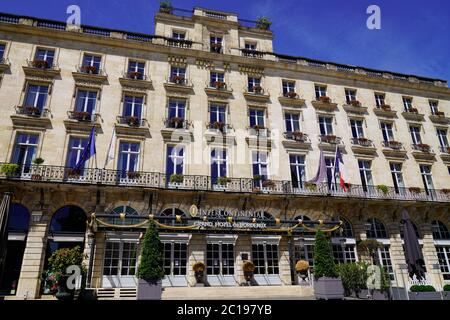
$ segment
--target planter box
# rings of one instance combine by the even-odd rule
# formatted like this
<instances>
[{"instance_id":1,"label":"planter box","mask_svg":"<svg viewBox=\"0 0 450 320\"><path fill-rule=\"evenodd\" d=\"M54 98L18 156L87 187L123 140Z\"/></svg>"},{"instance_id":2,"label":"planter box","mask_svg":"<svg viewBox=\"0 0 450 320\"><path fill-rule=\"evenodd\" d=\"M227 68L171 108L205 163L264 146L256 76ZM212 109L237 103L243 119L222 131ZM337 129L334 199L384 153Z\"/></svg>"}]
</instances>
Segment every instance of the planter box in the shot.
<instances>
[{"instance_id":1,"label":"planter box","mask_svg":"<svg viewBox=\"0 0 450 320\"><path fill-rule=\"evenodd\" d=\"M442 292L442 299L445 300L450 300L450 291L446 291Z\"/></svg>"},{"instance_id":2,"label":"planter box","mask_svg":"<svg viewBox=\"0 0 450 320\"><path fill-rule=\"evenodd\" d=\"M314 291L316 299L323 299L327 300L332 299L344 299L344 289L342 284L342 280L339 278L332 278L322 277L314 281Z\"/></svg>"},{"instance_id":3,"label":"planter box","mask_svg":"<svg viewBox=\"0 0 450 320\"><path fill-rule=\"evenodd\" d=\"M409 292L409 299L412 300L441 300L441 293L439 292Z\"/></svg>"},{"instance_id":4,"label":"planter box","mask_svg":"<svg viewBox=\"0 0 450 320\"><path fill-rule=\"evenodd\" d=\"M142 279L139 279L138 283L137 294L137 300L161 300L162 292L162 282L160 281L155 284L150 283Z\"/></svg>"},{"instance_id":5,"label":"planter box","mask_svg":"<svg viewBox=\"0 0 450 320\"><path fill-rule=\"evenodd\" d=\"M363 299L380 300L389 300L389 298L387 292L382 292L378 290L374 290L371 297L369 299L369 294L370 294L369 290L365 289L363 289L359 294L359 298Z\"/></svg>"}]
</instances>

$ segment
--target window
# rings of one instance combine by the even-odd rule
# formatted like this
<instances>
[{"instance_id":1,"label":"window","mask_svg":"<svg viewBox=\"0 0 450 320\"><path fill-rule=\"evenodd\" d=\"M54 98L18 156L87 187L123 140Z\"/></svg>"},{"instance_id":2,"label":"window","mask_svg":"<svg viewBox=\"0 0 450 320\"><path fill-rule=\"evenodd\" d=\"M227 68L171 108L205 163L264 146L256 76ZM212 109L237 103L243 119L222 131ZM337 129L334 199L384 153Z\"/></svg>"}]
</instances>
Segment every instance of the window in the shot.
<instances>
[{"instance_id":1,"label":"window","mask_svg":"<svg viewBox=\"0 0 450 320\"><path fill-rule=\"evenodd\" d=\"M245 45L245 49L248 50L256 51L257 49L257 45L256 43L252 43L246 42Z\"/></svg>"},{"instance_id":2,"label":"window","mask_svg":"<svg viewBox=\"0 0 450 320\"><path fill-rule=\"evenodd\" d=\"M142 220L138 219L139 214L133 207L125 205L126 206L118 206L113 209L109 214L113 217L107 218L107 222L111 224L120 225L134 225L140 223L141 221ZM127 218L127 219L124 220L120 218L120 214L125 214Z\"/></svg>"},{"instance_id":3,"label":"window","mask_svg":"<svg viewBox=\"0 0 450 320\"><path fill-rule=\"evenodd\" d=\"M173 225L171 226L180 225L188 225L189 223L190 222L185 219L180 221L178 221L172 218L176 218L176 216L179 216L183 218L186 218L187 216L183 211L178 208L172 207L174 208L168 208L164 210L164 211L160 213L160 216L165 217L170 217L168 218L162 218L161 217L160 222L167 225Z\"/></svg>"},{"instance_id":4,"label":"window","mask_svg":"<svg viewBox=\"0 0 450 320\"><path fill-rule=\"evenodd\" d=\"M364 136L363 126L363 122L364 121L360 120L351 119L350 121L351 127L352 137L356 139L359 138L363 138Z\"/></svg>"},{"instance_id":5,"label":"window","mask_svg":"<svg viewBox=\"0 0 450 320\"><path fill-rule=\"evenodd\" d=\"M350 89L345 89L345 93L346 99L347 104L350 104L351 102L356 100L356 90Z\"/></svg>"},{"instance_id":6,"label":"window","mask_svg":"<svg viewBox=\"0 0 450 320\"><path fill-rule=\"evenodd\" d=\"M266 275L277 274L279 273L278 258L278 245L274 244L269 244L263 243L265 244L252 244L252 260L255 266L255 274L262 275Z\"/></svg>"},{"instance_id":7,"label":"window","mask_svg":"<svg viewBox=\"0 0 450 320\"><path fill-rule=\"evenodd\" d=\"M164 257L163 260L164 272L166 276L170 276L187 275L187 268L188 256L187 243L179 242L163 242Z\"/></svg>"},{"instance_id":8,"label":"window","mask_svg":"<svg viewBox=\"0 0 450 320\"><path fill-rule=\"evenodd\" d=\"M226 114L226 106L222 105L210 105L210 128L212 129L217 128L218 124L226 125L225 124L227 123ZM220 131L224 131L225 127L226 126L220 127L218 128L222 130Z\"/></svg>"},{"instance_id":9,"label":"window","mask_svg":"<svg viewBox=\"0 0 450 320\"><path fill-rule=\"evenodd\" d=\"M432 115L436 115L437 112L439 112L438 105L438 101L433 100L429 100L429 104L431 112Z\"/></svg>"},{"instance_id":10,"label":"window","mask_svg":"<svg viewBox=\"0 0 450 320\"><path fill-rule=\"evenodd\" d=\"M326 86L316 85L315 86L315 90L316 100L318 100L321 98L319 97L327 96L327 90Z\"/></svg>"},{"instance_id":11,"label":"window","mask_svg":"<svg viewBox=\"0 0 450 320\"><path fill-rule=\"evenodd\" d=\"M182 147L168 146L167 149L166 173L169 182L170 180L170 176L173 174L183 174L184 172L184 148Z\"/></svg>"},{"instance_id":12,"label":"window","mask_svg":"<svg viewBox=\"0 0 450 320\"><path fill-rule=\"evenodd\" d=\"M377 249L376 257L379 261L381 266L388 272L391 280L395 279L392 263L389 250L389 245L385 245L381 248Z\"/></svg>"},{"instance_id":13,"label":"window","mask_svg":"<svg viewBox=\"0 0 450 320\"><path fill-rule=\"evenodd\" d=\"M27 91L25 99L25 106L28 107L32 107L37 108L39 109L39 113L43 113L42 112L45 107L48 94L48 90L49 88L48 86L38 85L34 85L31 84L27 86Z\"/></svg>"},{"instance_id":14,"label":"window","mask_svg":"<svg viewBox=\"0 0 450 320\"><path fill-rule=\"evenodd\" d=\"M234 244L228 243L207 243L206 260L206 270L208 275L234 275Z\"/></svg>"},{"instance_id":15,"label":"window","mask_svg":"<svg viewBox=\"0 0 450 320\"><path fill-rule=\"evenodd\" d=\"M260 188L262 185L262 181L266 180L268 177L268 154L265 152L252 151L252 165L254 181L254 186Z\"/></svg>"},{"instance_id":16,"label":"window","mask_svg":"<svg viewBox=\"0 0 450 320\"><path fill-rule=\"evenodd\" d=\"M128 65L128 76L131 78L138 80L143 80L145 72L145 62L137 61L133 60L129 60Z\"/></svg>"},{"instance_id":17,"label":"window","mask_svg":"<svg viewBox=\"0 0 450 320\"><path fill-rule=\"evenodd\" d=\"M403 97L403 103L405 111L409 111L413 106L412 105L412 98L407 97Z\"/></svg>"},{"instance_id":18,"label":"window","mask_svg":"<svg viewBox=\"0 0 450 320\"><path fill-rule=\"evenodd\" d=\"M335 231L332 234L333 237L339 237L350 238L354 238L354 234L352 226L350 222L345 217L341 216L337 216L336 219L336 221L343 221L342 228Z\"/></svg>"},{"instance_id":19,"label":"window","mask_svg":"<svg viewBox=\"0 0 450 320\"><path fill-rule=\"evenodd\" d=\"M379 109L380 107L385 105L385 94L381 93L376 93L374 94L375 98L376 105Z\"/></svg>"},{"instance_id":20,"label":"window","mask_svg":"<svg viewBox=\"0 0 450 320\"><path fill-rule=\"evenodd\" d=\"M363 187L364 192L372 191L368 188L372 189L373 185L372 175L371 168L371 161L362 160L358 160L359 169L361 180Z\"/></svg>"},{"instance_id":21,"label":"window","mask_svg":"<svg viewBox=\"0 0 450 320\"><path fill-rule=\"evenodd\" d=\"M291 132L300 131L299 113L285 113L285 118L286 132Z\"/></svg>"},{"instance_id":22,"label":"window","mask_svg":"<svg viewBox=\"0 0 450 320\"><path fill-rule=\"evenodd\" d=\"M436 245L436 249L439 263L440 267L444 280L450 280L450 246L448 246Z\"/></svg>"},{"instance_id":23,"label":"window","mask_svg":"<svg viewBox=\"0 0 450 320\"><path fill-rule=\"evenodd\" d=\"M172 38L178 40L185 40L186 34L185 32L181 31L173 31L172 34Z\"/></svg>"},{"instance_id":24,"label":"window","mask_svg":"<svg viewBox=\"0 0 450 320\"><path fill-rule=\"evenodd\" d=\"M140 144L131 142L120 142L120 146L119 151L120 154L119 159L119 167L118 169L124 173L127 171L134 172L138 171L139 162Z\"/></svg>"},{"instance_id":25,"label":"window","mask_svg":"<svg viewBox=\"0 0 450 320\"><path fill-rule=\"evenodd\" d=\"M211 176L212 184L215 185L218 183L218 177L227 177L227 150L225 149L212 149L211 154Z\"/></svg>"},{"instance_id":26,"label":"window","mask_svg":"<svg viewBox=\"0 0 450 320\"><path fill-rule=\"evenodd\" d=\"M335 158L333 157L325 157L326 170L327 174L327 179L328 187L331 188L332 184L335 183L335 177L333 176L334 172Z\"/></svg>"},{"instance_id":27,"label":"window","mask_svg":"<svg viewBox=\"0 0 450 320\"><path fill-rule=\"evenodd\" d=\"M35 56L35 61L45 61L46 63L46 67L50 67L49 68L53 66L55 52L54 50L44 49L39 49L39 47L36 51Z\"/></svg>"},{"instance_id":28,"label":"window","mask_svg":"<svg viewBox=\"0 0 450 320\"><path fill-rule=\"evenodd\" d=\"M82 67L84 67L85 68L81 68L86 71L89 70L90 73L97 74L99 73L101 65L101 56L97 56L88 54L85 54L83 58ZM93 68L88 68L88 67L92 67Z\"/></svg>"},{"instance_id":29,"label":"window","mask_svg":"<svg viewBox=\"0 0 450 320\"><path fill-rule=\"evenodd\" d=\"M211 36L210 39L210 51L213 52L218 53L222 53L222 37L215 36Z\"/></svg>"},{"instance_id":30,"label":"window","mask_svg":"<svg viewBox=\"0 0 450 320\"><path fill-rule=\"evenodd\" d=\"M340 264L356 262L357 261L356 256L355 249L355 245L345 244L344 245L338 244L333 244L332 247L333 252L334 260L336 264Z\"/></svg>"},{"instance_id":31,"label":"window","mask_svg":"<svg viewBox=\"0 0 450 320\"><path fill-rule=\"evenodd\" d=\"M449 145L448 139L447 136L447 130L445 129L438 129L436 130L438 138L440 145L443 149L446 149Z\"/></svg>"},{"instance_id":32,"label":"window","mask_svg":"<svg viewBox=\"0 0 450 320\"><path fill-rule=\"evenodd\" d=\"M433 239L436 240L449 240L450 238L450 233L448 229L444 223L438 220L433 220L431 223L433 235Z\"/></svg>"},{"instance_id":33,"label":"window","mask_svg":"<svg viewBox=\"0 0 450 320\"><path fill-rule=\"evenodd\" d=\"M290 154L289 157L290 163L291 179L293 187L294 188L298 188L302 189L304 183L306 179L305 168L305 156L301 155L294 155Z\"/></svg>"},{"instance_id":34,"label":"window","mask_svg":"<svg viewBox=\"0 0 450 320\"><path fill-rule=\"evenodd\" d=\"M392 141L394 140L394 136L392 127L392 123L381 122L381 127L383 138L383 139L385 142Z\"/></svg>"},{"instance_id":35,"label":"window","mask_svg":"<svg viewBox=\"0 0 450 320\"><path fill-rule=\"evenodd\" d=\"M80 112L86 112L90 114L90 115L94 115L95 113L97 97L97 92L95 91L79 90L77 92L76 102L76 106L75 111Z\"/></svg>"},{"instance_id":36,"label":"window","mask_svg":"<svg viewBox=\"0 0 450 320\"><path fill-rule=\"evenodd\" d=\"M254 92L254 88L260 88L261 84L261 78L259 77L253 77L249 76L248 79L248 91L250 92Z\"/></svg>"},{"instance_id":37,"label":"window","mask_svg":"<svg viewBox=\"0 0 450 320\"><path fill-rule=\"evenodd\" d=\"M212 72L211 70L210 77L210 87L219 87L217 86L221 83L224 83L224 73L220 72Z\"/></svg>"},{"instance_id":38,"label":"window","mask_svg":"<svg viewBox=\"0 0 450 320\"><path fill-rule=\"evenodd\" d=\"M185 67L181 67L171 66L170 76L170 81L173 83L178 83L182 84L185 83L186 77L186 69Z\"/></svg>"},{"instance_id":39,"label":"window","mask_svg":"<svg viewBox=\"0 0 450 320\"><path fill-rule=\"evenodd\" d=\"M416 126L410 126L410 131L412 139L413 144L417 145L422 143L421 142L420 127Z\"/></svg>"},{"instance_id":40,"label":"window","mask_svg":"<svg viewBox=\"0 0 450 320\"><path fill-rule=\"evenodd\" d=\"M123 115L125 117L135 117L139 119L140 120L142 116L143 98L144 97L134 96L125 96L124 100Z\"/></svg>"},{"instance_id":41,"label":"window","mask_svg":"<svg viewBox=\"0 0 450 320\"><path fill-rule=\"evenodd\" d=\"M425 190L427 194L428 195L429 195L434 192L434 187L432 175L431 170L431 166L427 165L420 165L420 170Z\"/></svg>"},{"instance_id":42,"label":"window","mask_svg":"<svg viewBox=\"0 0 450 320\"><path fill-rule=\"evenodd\" d=\"M319 116L319 122L320 134L323 135L331 135L333 134L332 119L333 118L329 117Z\"/></svg>"},{"instance_id":43,"label":"window","mask_svg":"<svg viewBox=\"0 0 450 320\"><path fill-rule=\"evenodd\" d=\"M5 57L5 53L6 45L1 43L0 44L0 61Z\"/></svg>"},{"instance_id":44,"label":"window","mask_svg":"<svg viewBox=\"0 0 450 320\"><path fill-rule=\"evenodd\" d=\"M103 268L103 275L108 276L131 276L135 275L137 263L136 255L137 247L137 243L133 242L121 241L106 241L105 254Z\"/></svg>"},{"instance_id":45,"label":"window","mask_svg":"<svg viewBox=\"0 0 450 320\"><path fill-rule=\"evenodd\" d=\"M415 223L411 221L412 227L413 225L414 232L416 236L418 239L422 239L422 238L420 234L416 224ZM404 224L400 224L400 234L402 239L404 239Z\"/></svg>"},{"instance_id":46,"label":"window","mask_svg":"<svg viewBox=\"0 0 450 320\"><path fill-rule=\"evenodd\" d=\"M371 218L366 221L370 225L370 229L366 232L367 238L372 239L376 239L376 238L380 239L384 239L388 238L388 235L384 224L379 220L375 218Z\"/></svg>"},{"instance_id":47,"label":"window","mask_svg":"<svg viewBox=\"0 0 450 320\"><path fill-rule=\"evenodd\" d=\"M402 164L400 163L390 163L390 165L391 175L393 180L394 188L397 194L405 191L405 187L403 178L402 169Z\"/></svg>"},{"instance_id":48,"label":"window","mask_svg":"<svg viewBox=\"0 0 450 320\"><path fill-rule=\"evenodd\" d=\"M249 115L250 127L258 126L261 127L265 127L265 121L264 110L260 109L250 109L249 111Z\"/></svg>"},{"instance_id":49,"label":"window","mask_svg":"<svg viewBox=\"0 0 450 320\"><path fill-rule=\"evenodd\" d=\"M294 247L294 254L295 262L299 261L300 260L304 260L308 261L310 268L311 269L309 269L311 273L313 272L314 260L314 245L312 244L307 244L301 243L303 244L298 244L296 243Z\"/></svg>"},{"instance_id":50,"label":"window","mask_svg":"<svg viewBox=\"0 0 450 320\"><path fill-rule=\"evenodd\" d=\"M66 162L67 167L73 168L77 166L76 165L80 160L84 149L87 143L88 139L83 137L72 137L74 136L70 137L68 150L67 159L67 164ZM87 164L87 162L85 162L85 167Z\"/></svg>"},{"instance_id":51,"label":"window","mask_svg":"<svg viewBox=\"0 0 450 320\"><path fill-rule=\"evenodd\" d=\"M12 162L19 165L24 167L20 169L25 173L28 173L33 160L36 154L38 144L39 136L35 134L23 133L18 133L16 139L13 153L12 158Z\"/></svg>"},{"instance_id":52,"label":"window","mask_svg":"<svg viewBox=\"0 0 450 320\"><path fill-rule=\"evenodd\" d=\"M286 95L291 92L295 92L295 82L293 81L284 80L282 81L282 85L283 95L287 96Z\"/></svg>"},{"instance_id":53,"label":"window","mask_svg":"<svg viewBox=\"0 0 450 320\"><path fill-rule=\"evenodd\" d=\"M186 101L184 100L179 100L171 99L169 100L168 121L167 126L171 128L183 128L185 127L186 105Z\"/></svg>"}]
</instances>

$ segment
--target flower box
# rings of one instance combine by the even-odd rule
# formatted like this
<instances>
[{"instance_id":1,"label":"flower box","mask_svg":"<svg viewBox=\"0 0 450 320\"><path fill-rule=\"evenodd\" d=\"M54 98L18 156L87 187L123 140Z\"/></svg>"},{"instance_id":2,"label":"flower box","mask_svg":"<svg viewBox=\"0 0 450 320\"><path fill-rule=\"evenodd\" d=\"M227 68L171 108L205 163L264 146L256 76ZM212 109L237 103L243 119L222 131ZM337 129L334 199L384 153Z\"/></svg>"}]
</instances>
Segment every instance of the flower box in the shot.
<instances>
[{"instance_id":1,"label":"flower box","mask_svg":"<svg viewBox=\"0 0 450 320\"><path fill-rule=\"evenodd\" d=\"M130 179L138 179L140 177L140 173L138 172L133 171L129 171L128 173L127 171L127 177Z\"/></svg>"},{"instance_id":2,"label":"flower box","mask_svg":"<svg viewBox=\"0 0 450 320\"><path fill-rule=\"evenodd\" d=\"M134 126L139 125L139 121L140 122L138 117L132 116L130 116L126 118L127 124L131 126Z\"/></svg>"},{"instance_id":3,"label":"flower box","mask_svg":"<svg viewBox=\"0 0 450 320\"><path fill-rule=\"evenodd\" d=\"M416 187L410 187L409 190L410 192L416 194L421 193L421 189Z\"/></svg>"},{"instance_id":4,"label":"flower box","mask_svg":"<svg viewBox=\"0 0 450 320\"><path fill-rule=\"evenodd\" d=\"M361 107L361 102L357 100L353 100L349 102L349 106L350 105L354 107Z\"/></svg>"},{"instance_id":5,"label":"flower box","mask_svg":"<svg viewBox=\"0 0 450 320\"><path fill-rule=\"evenodd\" d=\"M231 183L231 179L227 177L218 177L217 180L217 184L221 186L226 186L230 181Z\"/></svg>"},{"instance_id":6,"label":"flower box","mask_svg":"<svg viewBox=\"0 0 450 320\"><path fill-rule=\"evenodd\" d=\"M184 176L181 174L172 174L170 177L170 183L177 184L182 184L184 180Z\"/></svg>"},{"instance_id":7,"label":"flower box","mask_svg":"<svg viewBox=\"0 0 450 320\"><path fill-rule=\"evenodd\" d=\"M337 137L334 135L327 135L325 136L324 137L324 142L329 143L337 143Z\"/></svg>"},{"instance_id":8,"label":"flower box","mask_svg":"<svg viewBox=\"0 0 450 320\"><path fill-rule=\"evenodd\" d=\"M401 145L401 142L396 141L392 140L387 142L388 147L395 149L399 149Z\"/></svg>"},{"instance_id":9,"label":"flower box","mask_svg":"<svg viewBox=\"0 0 450 320\"><path fill-rule=\"evenodd\" d=\"M441 117L445 117L445 113L441 111L437 111L435 114L436 116Z\"/></svg>"},{"instance_id":10,"label":"flower box","mask_svg":"<svg viewBox=\"0 0 450 320\"><path fill-rule=\"evenodd\" d=\"M81 173L79 169L73 168L67 170L67 177L70 179L77 179L79 178Z\"/></svg>"},{"instance_id":11,"label":"flower box","mask_svg":"<svg viewBox=\"0 0 450 320\"><path fill-rule=\"evenodd\" d=\"M73 113L73 117L78 120L83 121L90 121L91 119L91 113L82 111L76 111L74 112Z\"/></svg>"},{"instance_id":12,"label":"flower box","mask_svg":"<svg viewBox=\"0 0 450 320\"><path fill-rule=\"evenodd\" d=\"M50 66L49 65L48 61L44 60L34 60L32 63L33 67L42 69L46 69Z\"/></svg>"},{"instance_id":13,"label":"flower box","mask_svg":"<svg viewBox=\"0 0 450 320\"><path fill-rule=\"evenodd\" d=\"M289 98L294 99L298 97L298 94L296 92L292 91L289 92L284 95L287 96Z\"/></svg>"},{"instance_id":14,"label":"flower box","mask_svg":"<svg viewBox=\"0 0 450 320\"><path fill-rule=\"evenodd\" d=\"M128 78L133 79L142 79L143 75L141 72L135 71L133 72L129 72L128 74Z\"/></svg>"},{"instance_id":15,"label":"flower box","mask_svg":"<svg viewBox=\"0 0 450 320\"><path fill-rule=\"evenodd\" d=\"M418 144L417 147L420 151L425 152L429 152L430 150L430 146L427 144Z\"/></svg>"},{"instance_id":16,"label":"flower box","mask_svg":"<svg viewBox=\"0 0 450 320\"><path fill-rule=\"evenodd\" d=\"M39 115L40 113L40 109L38 107L30 106L25 106L24 109L25 109L25 113L29 115Z\"/></svg>"},{"instance_id":17,"label":"flower box","mask_svg":"<svg viewBox=\"0 0 450 320\"><path fill-rule=\"evenodd\" d=\"M253 86L252 88L252 92L255 93L259 94L262 93L263 90L261 86L257 85L258 86Z\"/></svg>"},{"instance_id":18,"label":"flower box","mask_svg":"<svg viewBox=\"0 0 450 320\"><path fill-rule=\"evenodd\" d=\"M264 180L262 183L262 187L265 188L274 188L276 185L274 181L270 180Z\"/></svg>"},{"instance_id":19,"label":"flower box","mask_svg":"<svg viewBox=\"0 0 450 320\"><path fill-rule=\"evenodd\" d=\"M95 66L82 66L81 69L82 72L92 74L97 74L98 72L98 68Z\"/></svg>"},{"instance_id":20,"label":"flower box","mask_svg":"<svg viewBox=\"0 0 450 320\"><path fill-rule=\"evenodd\" d=\"M178 84L183 84L185 80L185 77L183 76L175 75L171 77L171 82Z\"/></svg>"},{"instance_id":21,"label":"flower box","mask_svg":"<svg viewBox=\"0 0 450 320\"><path fill-rule=\"evenodd\" d=\"M225 82L220 81L216 81L213 83L215 88L218 89L224 89L225 87Z\"/></svg>"},{"instance_id":22,"label":"flower box","mask_svg":"<svg viewBox=\"0 0 450 320\"><path fill-rule=\"evenodd\" d=\"M390 105L381 105L381 109L385 111L391 111L392 109Z\"/></svg>"},{"instance_id":23,"label":"flower box","mask_svg":"<svg viewBox=\"0 0 450 320\"><path fill-rule=\"evenodd\" d=\"M331 98L330 98L326 96L321 96L320 98L319 96L319 101L323 103L331 103Z\"/></svg>"},{"instance_id":24,"label":"flower box","mask_svg":"<svg viewBox=\"0 0 450 320\"><path fill-rule=\"evenodd\" d=\"M447 195L449 195L450 193L450 189L443 189L441 190L442 192L443 193Z\"/></svg>"},{"instance_id":25,"label":"flower box","mask_svg":"<svg viewBox=\"0 0 450 320\"><path fill-rule=\"evenodd\" d=\"M306 182L304 185L306 186L304 187L311 191L316 191L317 189L317 184L309 182Z\"/></svg>"},{"instance_id":26,"label":"flower box","mask_svg":"<svg viewBox=\"0 0 450 320\"><path fill-rule=\"evenodd\" d=\"M418 109L416 108L410 107L412 108L408 108L406 111L409 113L412 113L417 114L418 113Z\"/></svg>"}]
</instances>

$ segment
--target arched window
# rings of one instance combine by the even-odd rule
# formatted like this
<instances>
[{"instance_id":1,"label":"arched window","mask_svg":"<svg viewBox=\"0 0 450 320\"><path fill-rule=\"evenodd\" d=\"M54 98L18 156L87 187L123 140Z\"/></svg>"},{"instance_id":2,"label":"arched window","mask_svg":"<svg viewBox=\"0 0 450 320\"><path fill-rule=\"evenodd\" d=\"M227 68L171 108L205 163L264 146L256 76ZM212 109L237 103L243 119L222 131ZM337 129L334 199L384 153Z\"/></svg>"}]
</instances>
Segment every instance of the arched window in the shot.
<instances>
[{"instance_id":1,"label":"arched window","mask_svg":"<svg viewBox=\"0 0 450 320\"><path fill-rule=\"evenodd\" d=\"M86 229L86 220L87 218L85 213L80 207L74 206L68 205L70 206L65 206L56 211L52 218L50 226L50 233L84 233Z\"/></svg>"},{"instance_id":2,"label":"arched window","mask_svg":"<svg viewBox=\"0 0 450 320\"><path fill-rule=\"evenodd\" d=\"M311 218L305 215L301 214L299 215L298 215L293 219L296 221L300 220L305 221L311 221ZM303 231L303 234L307 234L312 235L315 233L311 231ZM295 232L301 232L302 228L299 228L294 231ZM313 227L310 225L308 225L308 227Z\"/></svg>"},{"instance_id":3,"label":"arched window","mask_svg":"<svg viewBox=\"0 0 450 320\"><path fill-rule=\"evenodd\" d=\"M367 223L370 224L370 229L366 232L367 236L367 238L388 238L388 234L384 224L379 220L375 218L371 218L367 220Z\"/></svg>"},{"instance_id":4,"label":"arched window","mask_svg":"<svg viewBox=\"0 0 450 320\"><path fill-rule=\"evenodd\" d=\"M24 206L20 204L12 204L10 208L10 212L8 220L8 231L11 232L18 232L27 233L28 231L29 225L30 215L27 208Z\"/></svg>"},{"instance_id":5,"label":"arched window","mask_svg":"<svg viewBox=\"0 0 450 320\"><path fill-rule=\"evenodd\" d=\"M160 216L172 217L179 216L183 217L187 217L186 213L180 209L178 208L169 208L164 210L164 211L160 213ZM168 225L188 225L188 221L184 220L181 221L183 222L177 222L176 219L160 219L160 221L158 222Z\"/></svg>"},{"instance_id":6,"label":"arched window","mask_svg":"<svg viewBox=\"0 0 450 320\"><path fill-rule=\"evenodd\" d=\"M119 206L115 208L111 211L111 215L115 215L120 217L116 217L108 219L108 222L113 224L120 225L133 225L143 221L139 219L135 219L131 218L134 216L138 216L139 215L137 211L133 208L129 206L123 205L125 206ZM121 214L125 214L126 219L120 219Z\"/></svg>"},{"instance_id":7,"label":"arched window","mask_svg":"<svg viewBox=\"0 0 450 320\"><path fill-rule=\"evenodd\" d=\"M417 225L413 222L411 221L413 228L418 239L421 239L422 238L418 229ZM404 237L404 227L401 223L400 228L400 233L402 240Z\"/></svg>"},{"instance_id":8,"label":"arched window","mask_svg":"<svg viewBox=\"0 0 450 320\"><path fill-rule=\"evenodd\" d=\"M448 229L444 223L439 220L433 220L431 223L432 227L433 237L435 240L446 240L450 239L450 234Z\"/></svg>"},{"instance_id":9,"label":"arched window","mask_svg":"<svg viewBox=\"0 0 450 320\"><path fill-rule=\"evenodd\" d=\"M336 220L338 221L342 221L343 223L341 228L333 232L331 236L335 237L354 238L354 235L352 226L348 219L342 216L338 216Z\"/></svg>"},{"instance_id":10,"label":"arched window","mask_svg":"<svg viewBox=\"0 0 450 320\"><path fill-rule=\"evenodd\" d=\"M260 214L260 216L266 224L268 226L274 226L276 225L275 218L269 213L265 211L261 211Z\"/></svg>"}]
</instances>

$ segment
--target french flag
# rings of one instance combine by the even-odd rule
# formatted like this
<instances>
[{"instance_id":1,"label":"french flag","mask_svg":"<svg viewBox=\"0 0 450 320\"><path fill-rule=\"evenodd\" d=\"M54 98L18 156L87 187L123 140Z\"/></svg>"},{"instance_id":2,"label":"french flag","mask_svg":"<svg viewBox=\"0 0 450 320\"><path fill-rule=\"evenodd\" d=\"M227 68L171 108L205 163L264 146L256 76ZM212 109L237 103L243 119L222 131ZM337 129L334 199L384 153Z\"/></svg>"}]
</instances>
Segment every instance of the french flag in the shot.
<instances>
[{"instance_id":1,"label":"french flag","mask_svg":"<svg viewBox=\"0 0 450 320\"><path fill-rule=\"evenodd\" d=\"M336 148L335 163L335 177L339 177L339 183L342 188L345 192L347 191L346 184L348 180L348 175L344 163L341 151L340 151L339 147Z\"/></svg>"}]
</instances>

